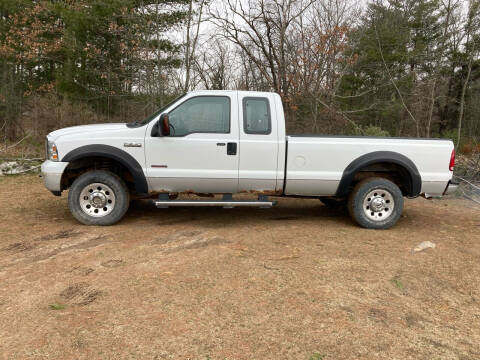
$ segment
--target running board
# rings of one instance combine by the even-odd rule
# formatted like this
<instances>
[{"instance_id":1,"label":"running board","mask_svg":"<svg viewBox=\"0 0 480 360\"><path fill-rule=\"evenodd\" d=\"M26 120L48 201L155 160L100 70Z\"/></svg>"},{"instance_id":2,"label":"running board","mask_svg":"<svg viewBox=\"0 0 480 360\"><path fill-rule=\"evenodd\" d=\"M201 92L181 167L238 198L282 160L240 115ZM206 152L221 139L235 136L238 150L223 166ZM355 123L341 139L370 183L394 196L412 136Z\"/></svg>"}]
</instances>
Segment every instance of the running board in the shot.
<instances>
[{"instance_id":1,"label":"running board","mask_svg":"<svg viewBox=\"0 0 480 360\"><path fill-rule=\"evenodd\" d=\"M257 201L253 200L233 200L232 197L227 195L221 200L167 200L164 196L160 196L158 200L155 201L155 205L159 208L177 207L186 206L190 206L201 207L205 206L212 207L222 207L226 208L243 207L249 207L270 208L276 205L277 201L269 201L267 197L261 195Z\"/></svg>"}]
</instances>

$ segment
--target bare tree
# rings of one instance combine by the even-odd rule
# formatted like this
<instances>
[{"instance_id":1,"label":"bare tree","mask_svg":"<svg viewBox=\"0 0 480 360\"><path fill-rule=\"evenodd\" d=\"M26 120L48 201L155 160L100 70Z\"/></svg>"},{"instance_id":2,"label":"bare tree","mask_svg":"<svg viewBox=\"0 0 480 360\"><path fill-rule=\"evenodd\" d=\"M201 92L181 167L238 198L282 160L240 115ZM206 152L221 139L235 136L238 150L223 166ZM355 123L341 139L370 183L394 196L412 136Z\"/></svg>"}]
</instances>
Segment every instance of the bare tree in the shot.
<instances>
[{"instance_id":1,"label":"bare tree","mask_svg":"<svg viewBox=\"0 0 480 360\"><path fill-rule=\"evenodd\" d=\"M194 6L195 0L189 0L189 8L187 16L186 34L185 53L184 65L185 73L185 80L183 88L183 92L187 92L190 88L191 84L192 69L196 61L195 60L196 51L200 34L200 29L201 25L204 20L202 17L204 12L204 9L207 4L207 0L199 0L198 6Z\"/></svg>"},{"instance_id":2,"label":"bare tree","mask_svg":"<svg viewBox=\"0 0 480 360\"><path fill-rule=\"evenodd\" d=\"M288 96L291 84L291 80L288 75L289 68L287 42L288 33L294 21L299 18L314 0L305 1L301 0L260 0L250 1L246 4L239 0L225 0L219 7L211 12L212 20L222 32L223 37L239 47L267 81L272 89L284 97Z\"/></svg>"},{"instance_id":3,"label":"bare tree","mask_svg":"<svg viewBox=\"0 0 480 360\"><path fill-rule=\"evenodd\" d=\"M235 54L233 50L229 48L228 44L222 43L220 39L211 38L201 48L201 54L194 58L193 69L199 80L199 84L208 90L221 90L230 88L233 84L233 79L235 75L234 65Z\"/></svg>"},{"instance_id":4,"label":"bare tree","mask_svg":"<svg viewBox=\"0 0 480 360\"><path fill-rule=\"evenodd\" d=\"M316 132L321 130L320 119L331 119L333 127L337 127L337 121L346 122L358 129L358 127L340 107L336 100L341 80L347 70L355 62L355 55L345 56L345 50L348 44L348 32L354 25L358 9L355 4L347 0L324 0L315 2L303 15L295 21L288 43L290 56L289 61L291 67L292 85L294 89L295 99L292 106L296 107L303 103L307 110L308 120L301 123L308 123L312 131Z\"/></svg>"},{"instance_id":5,"label":"bare tree","mask_svg":"<svg viewBox=\"0 0 480 360\"><path fill-rule=\"evenodd\" d=\"M321 118L330 118L334 123L338 120L349 123L356 127L355 123L338 107L334 100L342 77L348 67L354 59L344 57L348 31L355 20L355 3L348 0L252 0L247 3L237 0L227 0L211 12L211 18L222 36L236 46L240 54L241 79L240 84L242 88L262 90L273 90L280 94L286 109L290 128L297 130L319 131ZM299 107L306 108L308 112L298 111Z\"/></svg>"}]
</instances>

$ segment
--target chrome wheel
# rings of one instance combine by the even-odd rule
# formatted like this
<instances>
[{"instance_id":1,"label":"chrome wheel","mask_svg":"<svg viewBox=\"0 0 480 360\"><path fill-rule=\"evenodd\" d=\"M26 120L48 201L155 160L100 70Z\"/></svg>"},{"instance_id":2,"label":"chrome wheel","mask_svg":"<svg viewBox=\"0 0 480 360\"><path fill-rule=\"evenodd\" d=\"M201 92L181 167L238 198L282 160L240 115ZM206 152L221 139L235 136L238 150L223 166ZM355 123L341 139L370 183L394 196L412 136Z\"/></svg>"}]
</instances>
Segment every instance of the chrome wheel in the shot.
<instances>
[{"instance_id":1,"label":"chrome wheel","mask_svg":"<svg viewBox=\"0 0 480 360\"><path fill-rule=\"evenodd\" d=\"M395 203L393 195L389 191L382 189L375 189L367 194L364 200L363 205L363 210L366 216L370 219L376 221L382 221L388 219L393 213L395 207Z\"/></svg>"},{"instance_id":2,"label":"chrome wheel","mask_svg":"<svg viewBox=\"0 0 480 360\"><path fill-rule=\"evenodd\" d=\"M103 217L111 213L115 206L115 195L112 189L108 186L104 184L100 183L93 183L84 187L80 193L79 199L79 203L81 208L84 213L90 216L95 217Z\"/></svg>"}]
</instances>

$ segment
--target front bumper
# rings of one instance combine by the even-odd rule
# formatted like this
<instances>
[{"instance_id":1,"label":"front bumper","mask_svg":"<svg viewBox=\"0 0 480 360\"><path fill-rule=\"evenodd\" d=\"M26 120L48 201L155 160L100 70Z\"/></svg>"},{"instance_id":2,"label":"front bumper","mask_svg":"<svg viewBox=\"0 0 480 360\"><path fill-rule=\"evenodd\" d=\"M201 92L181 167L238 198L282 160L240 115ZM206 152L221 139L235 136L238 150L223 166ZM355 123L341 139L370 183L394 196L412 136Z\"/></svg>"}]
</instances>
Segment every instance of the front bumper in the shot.
<instances>
[{"instance_id":1,"label":"front bumper","mask_svg":"<svg viewBox=\"0 0 480 360\"><path fill-rule=\"evenodd\" d=\"M460 184L452 180L450 180L445 190L443 195L448 195L455 194Z\"/></svg>"},{"instance_id":2,"label":"front bumper","mask_svg":"<svg viewBox=\"0 0 480 360\"><path fill-rule=\"evenodd\" d=\"M49 190L54 193L61 193L61 180L64 170L68 166L69 162L58 162L47 160L41 165L41 171L45 187Z\"/></svg>"}]
</instances>

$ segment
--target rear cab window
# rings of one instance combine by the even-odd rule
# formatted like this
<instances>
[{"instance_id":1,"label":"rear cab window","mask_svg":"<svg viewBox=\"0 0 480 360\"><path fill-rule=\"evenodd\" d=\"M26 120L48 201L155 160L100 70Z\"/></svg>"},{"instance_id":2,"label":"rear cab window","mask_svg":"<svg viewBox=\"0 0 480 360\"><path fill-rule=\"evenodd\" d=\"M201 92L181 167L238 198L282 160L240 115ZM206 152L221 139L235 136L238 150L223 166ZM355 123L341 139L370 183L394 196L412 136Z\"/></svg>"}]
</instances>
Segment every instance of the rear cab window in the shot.
<instances>
[{"instance_id":1,"label":"rear cab window","mask_svg":"<svg viewBox=\"0 0 480 360\"><path fill-rule=\"evenodd\" d=\"M267 135L271 133L272 129L271 119L270 106L268 98L260 97L245 97L243 100L243 125L245 134L250 134Z\"/></svg>"}]
</instances>

